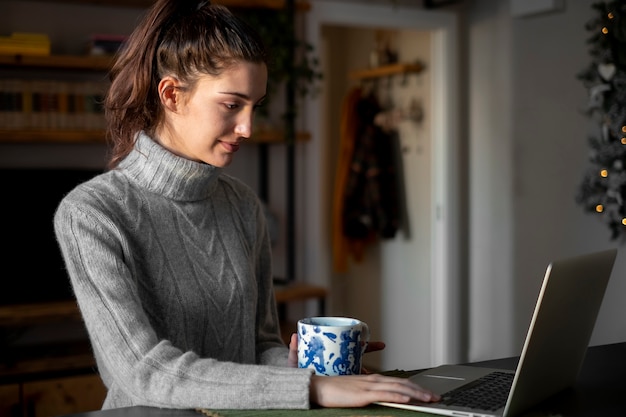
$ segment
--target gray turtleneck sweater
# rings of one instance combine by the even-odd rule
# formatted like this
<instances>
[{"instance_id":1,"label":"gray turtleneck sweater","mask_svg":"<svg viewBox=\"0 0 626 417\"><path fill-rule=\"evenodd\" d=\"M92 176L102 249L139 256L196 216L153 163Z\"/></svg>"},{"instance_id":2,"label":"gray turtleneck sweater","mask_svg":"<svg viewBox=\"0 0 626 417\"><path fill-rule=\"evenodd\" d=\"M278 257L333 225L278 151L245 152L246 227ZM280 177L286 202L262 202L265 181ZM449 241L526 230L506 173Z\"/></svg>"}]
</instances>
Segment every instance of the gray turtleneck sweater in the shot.
<instances>
[{"instance_id":1,"label":"gray turtleneck sweater","mask_svg":"<svg viewBox=\"0 0 626 417\"><path fill-rule=\"evenodd\" d=\"M54 218L55 231L77 301L87 328L101 377L108 389L103 409L139 405L173 408L244 409L308 408L311 370L287 367L287 349L281 341L272 284L270 245L262 205L249 187L215 167L181 158L167 151L144 134L140 134L135 149L114 169L79 185L61 201Z\"/></svg>"}]
</instances>

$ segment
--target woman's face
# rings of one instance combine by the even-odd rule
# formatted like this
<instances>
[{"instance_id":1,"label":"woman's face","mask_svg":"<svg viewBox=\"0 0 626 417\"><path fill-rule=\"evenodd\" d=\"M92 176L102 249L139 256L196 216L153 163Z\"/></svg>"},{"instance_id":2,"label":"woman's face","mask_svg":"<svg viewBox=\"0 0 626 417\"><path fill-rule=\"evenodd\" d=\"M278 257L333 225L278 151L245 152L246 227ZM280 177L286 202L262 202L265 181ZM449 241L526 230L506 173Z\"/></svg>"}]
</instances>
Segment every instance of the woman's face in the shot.
<instances>
[{"instance_id":1,"label":"woman's face","mask_svg":"<svg viewBox=\"0 0 626 417\"><path fill-rule=\"evenodd\" d=\"M255 110L262 102L266 95L267 71L265 64L239 62L229 67L218 76L202 75L192 90L186 90L175 88L181 84L174 77L166 77L159 83L159 92L165 111L164 124L157 130L156 139L161 145L181 157L219 167L224 167L230 164L242 141L250 137Z\"/></svg>"}]
</instances>

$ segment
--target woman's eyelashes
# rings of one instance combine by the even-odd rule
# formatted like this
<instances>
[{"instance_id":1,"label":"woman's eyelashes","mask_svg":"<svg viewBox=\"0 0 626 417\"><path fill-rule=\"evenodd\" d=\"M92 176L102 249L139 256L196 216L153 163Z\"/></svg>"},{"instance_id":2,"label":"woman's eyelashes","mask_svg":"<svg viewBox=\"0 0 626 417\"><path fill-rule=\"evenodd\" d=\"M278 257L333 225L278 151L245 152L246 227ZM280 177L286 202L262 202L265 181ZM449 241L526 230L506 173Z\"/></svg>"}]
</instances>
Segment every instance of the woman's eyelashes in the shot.
<instances>
[{"instance_id":1,"label":"woman's eyelashes","mask_svg":"<svg viewBox=\"0 0 626 417\"><path fill-rule=\"evenodd\" d=\"M240 107L238 103L224 103L224 106L229 110L235 110Z\"/></svg>"}]
</instances>

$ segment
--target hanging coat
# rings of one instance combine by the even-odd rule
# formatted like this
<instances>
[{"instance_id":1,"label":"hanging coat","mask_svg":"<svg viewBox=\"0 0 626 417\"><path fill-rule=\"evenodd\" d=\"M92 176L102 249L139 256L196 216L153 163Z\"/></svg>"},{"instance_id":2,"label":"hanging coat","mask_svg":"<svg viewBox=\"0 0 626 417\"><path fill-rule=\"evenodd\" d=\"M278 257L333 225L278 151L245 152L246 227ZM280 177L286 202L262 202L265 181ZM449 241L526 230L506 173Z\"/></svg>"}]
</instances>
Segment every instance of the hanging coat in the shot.
<instances>
[{"instance_id":1,"label":"hanging coat","mask_svg":"<svg viewBox=\"0 0 626 417\"><path fill-rule=\"evenodd\" d=\"M340 125L340 137L338 158L335 179L332 216L332 225L333 268L336 273L343 273L347 271L348 263L348 259L351 253L350 242L343 232L343 213L345 189L350 170L350 165L352 161L357 135L358 124L357 103L361 99L362 89L359 87L354 87L348 93L344 99L342 105Z\"/></svg>"},{"instance_id":2,"label":"hanging coat","mask_svg":"<svg viewBox=\"0 0 626 417\"><path fill-rule=\"evenodd\" d=\"M343 272L347 271L347 256L351 255L356 261L361 261L366 246L378 238L393 238L398 230L400 217L398 188L392 134L374 124L374 118L381 110L377 100L372 94L356 99L353 90L344 103L342 136L343 150L351 149L351 156L346 166L346 155L340 154L340 160L345 164L338 166L343 167L342 188L336 187L335 199L342 200L335 205L335 216L340 216L340 220L334 223L334 233L341 233L342 241L334 240L335 272ZM344 142L350 142L352 147L347 146Z\"/></svg>"}]
</instances>

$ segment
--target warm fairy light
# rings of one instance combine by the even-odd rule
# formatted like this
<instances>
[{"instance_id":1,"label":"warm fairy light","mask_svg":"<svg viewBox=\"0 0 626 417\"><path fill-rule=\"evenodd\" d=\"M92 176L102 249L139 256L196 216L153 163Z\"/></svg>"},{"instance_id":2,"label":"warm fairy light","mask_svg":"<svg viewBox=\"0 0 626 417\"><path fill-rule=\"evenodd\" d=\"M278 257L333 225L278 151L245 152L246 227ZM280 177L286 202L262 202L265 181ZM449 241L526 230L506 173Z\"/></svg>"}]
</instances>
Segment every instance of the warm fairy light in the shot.
<instances>
[{"instance_id":1,"label":"warm fairy light","mask_svg":"<svg viewBox=\"0 0 626 417\"><path fill-rule=\"evenodd\" d=\"M600 171L600 176L602 176L604 178L608 177L608 170L604 169Z\"/></svg>"},{"instance_id":2,"label":"warm fairy light","mask_svg":"<svg viewBox=\"0 0 626 417\"><path fill-rule=\"evenodd\" d=\"M607 16L608 16L608 19L612 19L614 18L614 14L611 12L609 12Z\"/></svg>"},{"instance_id":3,"label":"warm fairy light","mask_svg":"<svg viewBox=\"0 0 626 417\"><path fill-rule=\"evenodd\" d=\"M621 139L621 143L626 145L626 137L622 137Z\"/></svg>"},{"instance_id":4,"label":"warm fairy light","mask_svg":"<svg viewBox=\"0 0 626 417\"><path fill-rule=\"evenodd\" d=\"M626 226L626 218L623 218L621 224Z\"/></svg>"},{"instance_id":5,"label":"warm fairy light","mask_svg":"<svg viewBox=\"0 0 626 417\"><path fill-rule=\"evenodd\" d=\"M622 126L621 130L622 130L623 133L626 133L626 126Z\"/></svg>"},{"instance_id":6,"label":"warm fairy light","mask_svg":"<svg viewBox=\"0 0 626 417\"><path fill-rule=\"evenodd\" d=\"M608 29L605 27L602 28L602 33L606 35L607 33L608 35Z\"/></svg>"},{"instance_id":7,"label":"warm fairy light","mask_svg":"<svg viewBox=\"0 0 626 417\"><path fill-rule=\"evenodd\" d=\"M604 208L602 204L598 204L595 208L596 212L601 213L603 212Z\"/></svg>"}]
</instances>

